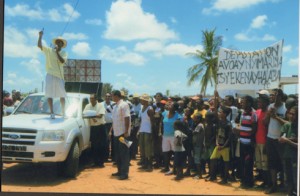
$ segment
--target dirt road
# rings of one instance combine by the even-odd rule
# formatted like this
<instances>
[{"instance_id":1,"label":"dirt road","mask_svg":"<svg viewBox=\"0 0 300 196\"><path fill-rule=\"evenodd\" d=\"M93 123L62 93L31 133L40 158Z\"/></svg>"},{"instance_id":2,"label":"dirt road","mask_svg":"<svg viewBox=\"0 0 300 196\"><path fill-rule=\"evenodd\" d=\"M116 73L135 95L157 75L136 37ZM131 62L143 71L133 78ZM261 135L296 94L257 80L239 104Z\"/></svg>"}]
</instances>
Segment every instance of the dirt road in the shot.
<instances>
[{"instance_id":1,"label":"dirt road","mask_svg":"<svg viewBox=\"0 0 300 196\"><path fill-rule=\"evenodd\" d=\"M205 180L196 180L191 177L185 178L181 181L178 182L174 180L174 176L166 176L158 170L154 170L152 173L138 171L137 161L131 161L129 179L121 181L111 176L112 173L116 172L116 167L110 162L105 164L105 168L92 168L88 166L87 162L81 160L80 167L80 173L76 179L66 179L57 176L55 164L5 164L2 173L2 192L32 192L75 193L109 193L120 194L124 193L133 194L165 194L208 195L265 195L262 190L254 188L246 190L239 188L239 182L231 183L227 185L221 185L217 183L209 182L205 182ZM281 192L273 195L282 195L285 193Z\"/></svg>"}]
</instances>

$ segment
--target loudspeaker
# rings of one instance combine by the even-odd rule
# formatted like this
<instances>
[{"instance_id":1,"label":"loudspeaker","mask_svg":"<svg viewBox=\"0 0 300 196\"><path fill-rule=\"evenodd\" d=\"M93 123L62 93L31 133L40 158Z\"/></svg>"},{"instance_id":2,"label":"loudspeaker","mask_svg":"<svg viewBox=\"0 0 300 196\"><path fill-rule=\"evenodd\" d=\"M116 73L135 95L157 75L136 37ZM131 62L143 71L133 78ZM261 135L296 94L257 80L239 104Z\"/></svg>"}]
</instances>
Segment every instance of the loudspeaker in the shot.
<instances>
[{"instance_id":1,"label":"loudspeaker","mask_svg":"<svg viewBox=\"0 0 300 196\"><path fill-rule=\"evenodd\" d=\"M66 92L82 93L91 94L96 94L98 98L101 98L102 86L103 83L99 83L85 82L65 82L65 88Z\"/></svg>"}]
</instances>

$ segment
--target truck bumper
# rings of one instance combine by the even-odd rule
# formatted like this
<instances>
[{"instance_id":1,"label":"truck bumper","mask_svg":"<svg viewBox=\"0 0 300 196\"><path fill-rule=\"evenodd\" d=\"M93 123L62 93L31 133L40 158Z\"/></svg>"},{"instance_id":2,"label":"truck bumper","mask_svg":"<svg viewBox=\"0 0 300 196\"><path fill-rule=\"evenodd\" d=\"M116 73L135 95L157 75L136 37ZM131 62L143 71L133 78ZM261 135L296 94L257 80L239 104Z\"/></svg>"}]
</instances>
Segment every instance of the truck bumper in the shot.
<instances>
[{"instance_id":1,"label":"truck bumper","mask_svg":"<svg viewBox=\"0 0 300 196\"><path fill-rule=\"evenodd\" d=\"M26 151L22 150L23 151L3 151L2 154L2 161L5 162L61 162L65 160L67 156L70 149L71 144L58 141L53 141L49 142L42 142L38 145L32 146L26 146Z\"/></svg>"}]
</instances>

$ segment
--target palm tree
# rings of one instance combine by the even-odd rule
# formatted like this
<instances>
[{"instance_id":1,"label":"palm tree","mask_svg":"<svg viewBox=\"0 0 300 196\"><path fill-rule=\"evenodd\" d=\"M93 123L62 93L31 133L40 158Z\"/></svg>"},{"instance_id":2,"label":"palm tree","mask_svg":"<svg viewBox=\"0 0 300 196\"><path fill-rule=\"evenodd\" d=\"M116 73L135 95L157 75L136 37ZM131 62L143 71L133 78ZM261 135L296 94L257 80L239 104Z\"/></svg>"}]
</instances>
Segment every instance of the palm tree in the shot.
<instances>
[{"instance_id":1,"label":"palm tree","mask_svg":"<svg viewBox=\"0 0 300 196\"><path fill-rule=\"evenodd\" d=\"M217 83L217 74L218 52L219 48L222 44L222 37L220 36L215 36L215 32L216 28L211 31L207 31L209 30L202 31L203 35L202 41L203 47L203 51L197 50L196 51L196 52L191 53L187 53L187 55L194 57L195 57L200 60L200 63L194 65L188 69L187 77L189 78L188 80L188 84L189 86L196 81L200 79L201 90L199 91L205 95L207 86L210 82L211 86L212 86Z\"/></svg>"}]
</instances>

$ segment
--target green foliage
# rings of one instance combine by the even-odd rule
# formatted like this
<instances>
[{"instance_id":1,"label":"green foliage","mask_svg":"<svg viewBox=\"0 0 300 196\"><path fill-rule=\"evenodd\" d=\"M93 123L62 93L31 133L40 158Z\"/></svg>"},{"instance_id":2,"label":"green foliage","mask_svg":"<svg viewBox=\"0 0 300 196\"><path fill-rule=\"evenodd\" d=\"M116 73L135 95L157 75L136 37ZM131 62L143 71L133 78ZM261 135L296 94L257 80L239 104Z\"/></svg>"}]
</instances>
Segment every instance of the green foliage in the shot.
<instances>
[{"instance_id":1,"label":"green foliage","mask_svg":"<svg viewBox=\"0 0 300 196\"><path fill-rule=\"evenodd\" d=\"M106 94L107 93L111 93L111 92L113 88L113 86L109 83L103 83L102 87L102 91L101 94L103 98Z\"/></svg>"},{"instance_id":2,"label":"green foliage","mask_svg":"<svg viewBox=\"0 0 300 196\"><path fill-rule=\"evenodd\" d=\"M126 96L128 96L129 90L124 87L123 87L119 90L124 92Z\"/></svg>"},{"instance_id":3,"label":"green foliage","mask_svg":"<svg viewBox=\"0 0 300 196\"><path fill-rule=\"evenodd\" d=\"M166 92L166 96L170 96L170 90L167 89Z\"/></svg>"},{"instance_id":4,"label":"green foliage","mask_svg":"<svg viewBox=\"0 0 300 196\"><path fill-rule=\"evenodd\" d=\"M212 86L217 83L217 73L218 53L219 49L222 44L222 37L220 36L215 36L215 30L217 29L214 29L210 31L208 30L202 31L202 39L203 51L197 50L196 51L191 53L187 53L188 56L194 57L201 62L197 63L199 64L194 65L188 69L187 75L188 79L188 84L189 86L195 82L200 80L201 89L200 92L205 94L206 93L206 89L209 84Z\"/></svg>"}]
</instances>

